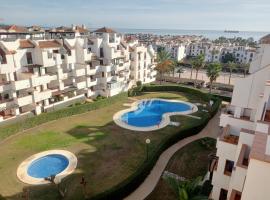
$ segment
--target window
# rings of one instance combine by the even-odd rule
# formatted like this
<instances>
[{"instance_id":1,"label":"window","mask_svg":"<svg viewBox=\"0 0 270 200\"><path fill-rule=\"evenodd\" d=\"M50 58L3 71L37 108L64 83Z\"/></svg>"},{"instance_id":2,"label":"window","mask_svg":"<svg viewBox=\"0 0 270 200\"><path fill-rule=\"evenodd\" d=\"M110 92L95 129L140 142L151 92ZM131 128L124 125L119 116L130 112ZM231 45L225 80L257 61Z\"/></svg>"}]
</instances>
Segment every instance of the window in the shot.
<instances>
[{"instance_id":1,"label":"window","mask_svg":"<svg viewBox=\"0 0 270 200\"><path fill-rule=\"evenodd\" d=\"M100 48L100 57L104 57L104 55L103 48Z\"/></svg>"},{"instance_id":2,"label":"window","mask_svg":"<svg viewBox=\"0 0 270 200\"><path fill-rule=\"evenodd\" d=\"M89 47L88 46L87 53L91 53L91 48Z\"/></svg>"},{"instance_id":3,"label":"window","mask_svg":"<svg viewBox=\"0 0 270 200\"><path fill-rule=\"evenodd\" d=\"M32 56L31 52L27 52L26 55L27 60L27 64L33 64L32 57Z\"/></svg>"},{"instance_id":4,"label":"window","mask_svg":"<svg viewBox=\"0 0 270 200\"><path fill-rule=\"evenodd\" d=\"M233 170L234 162L229 160L226 160L224 172L225 175L231 176L232 170Z\"/></svg>"},{"instance_id":5,"label":"window","mask_svg":"<svg viewBox=\"0 0 270 200\"><path fill-rule=\"evenodd\" d=\"M53 55L52 53L48 51L47 54L48 59L50 59L54 56Z\"/></svg>"},{"instance_id":6,"label":"window","mask_svg":"<svg viewBox=\"0 0 270 200\"><path fill-rule=\"evenodd\" d=\"M220 191L220 193L219 200L227 200L227 195L228 191L222 188Z\"/></svg>"}]
</instances>

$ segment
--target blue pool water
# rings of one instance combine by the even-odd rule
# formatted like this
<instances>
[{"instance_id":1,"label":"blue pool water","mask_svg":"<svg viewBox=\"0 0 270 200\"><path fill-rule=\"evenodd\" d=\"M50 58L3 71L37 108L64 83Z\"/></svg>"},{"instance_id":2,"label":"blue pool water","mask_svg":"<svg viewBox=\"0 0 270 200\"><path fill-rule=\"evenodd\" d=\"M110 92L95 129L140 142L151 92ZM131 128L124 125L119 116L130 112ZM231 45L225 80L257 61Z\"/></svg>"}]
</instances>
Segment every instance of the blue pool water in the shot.
<instances>
[{"instance_id":1,"label":"blue pool water","mask_svg":"<svg viewBox=\"0 0 270 200\"><path fill-rule=\"evenodd\" d=\"M162 121L162 116L164 113L173 112L182 112L187 111L192 109L190 105L180 102L172 102L160 100L146 100L148 101L144 101L139 104L137 110L125 113L121 116L122 121L130 125L140 127L145 127L157 125Z\"/></svg>"},{"instance_id":2,"label":"blue pool water","mask_svg":"<svg viewBox=\"0 0 270 200\"><path fill-rule=\"evenodd\" d=\"M29 176L31 176L37 178L43 178L48 177L52 175L56 175L60 173L64 170L65 170L69 163L68 159L64 156L59 154L52 154L40 158L32 162L28 168L27 172Z\"/></svg>"}]
</instances>

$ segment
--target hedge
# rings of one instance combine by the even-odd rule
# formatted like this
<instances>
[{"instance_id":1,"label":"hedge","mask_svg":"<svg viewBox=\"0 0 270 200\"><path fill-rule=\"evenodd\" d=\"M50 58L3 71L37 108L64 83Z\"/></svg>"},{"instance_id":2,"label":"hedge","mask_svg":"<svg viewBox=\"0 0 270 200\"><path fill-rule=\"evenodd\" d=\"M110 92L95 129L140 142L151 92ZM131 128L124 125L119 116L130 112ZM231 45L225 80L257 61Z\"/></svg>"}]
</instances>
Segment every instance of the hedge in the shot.
<instances>
[{"instance_id":1,"label":"hedge","mask_svg":"<svg viewBox=\"0 0 270 200\"><path fill-rule=\"evenodd\" d=\"M190 136L198 134L207 124L211 117L216 114L220 106L221 100L217 98L202 92L199 90L186 87L172 85L165 85L159 86L153 85L143 86L141 90L146 92L161 91L170 91L187 92L191 92L196 95L198 95L205 100L210 100L211 98L214 102L211 109L209 114L205 112L205 116L202 119L197 121L197 124L193 124L194 126L183 129L179 132L175 134L164 139L157 149L152 152L152 156L148 158L148 160L142 163L142 164L132 175L122 182L107 190L93 197L89 198L89 200L112 200L110 199L118 200L122 199L134 191L141 184L142 184L145 179L149 174L157 161L160 155L168 148L176 143L180 140Z\"/></svg>"},{"instance_id":2,"label":"hedge","mask_svg":"<svg viewBox=\"0 0 270 200\"><path fill-rule=\"evenodd\" d=\"M37 116L25 119L19 122L13 124L2 126L1 125L0 132L0 141L12 135L25 130L42 124L51 121L70 116L87 112L89 111L98 109L103 107L108 106L119 101L120 100L127 98L127 93L125 92L109 98L99 100L91 103L87 103L79 105L75 105L71 107L63 108L63 109L47 113L43 113Z\"/></svg>"}]
</instances>

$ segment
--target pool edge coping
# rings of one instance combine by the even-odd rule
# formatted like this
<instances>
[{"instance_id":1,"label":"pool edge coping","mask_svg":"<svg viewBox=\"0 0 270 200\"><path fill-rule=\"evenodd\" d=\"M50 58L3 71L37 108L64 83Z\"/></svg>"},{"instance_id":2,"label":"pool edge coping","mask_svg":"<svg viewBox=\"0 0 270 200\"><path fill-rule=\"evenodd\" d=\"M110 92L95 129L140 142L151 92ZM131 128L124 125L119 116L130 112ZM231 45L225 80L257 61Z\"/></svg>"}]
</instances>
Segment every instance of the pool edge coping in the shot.
<instances>
[{"instance_id":1,"label":"pool edge coping","mask_svg":"<svg viewBox=\"0 0 270 200\"><path fill-rule=\"evenodd\" d=\"M145 98L147 99L143 99L133 102L131 105L131 107L123 110L121 110L114 114L113 119L116 124L121 127L129 130L136 131L146 132L149 131L153 131L161 129L169 125L171 121L170 118L170 116L177 115L186 115L194 113L198 111L198 107L196 105L189 102L184 101L180 100L176 100L157 98L148 98L150 99ZM126 124L126 123L121 120L122 115L128 112L134 111L138 109L138 104L144 101L148 101L146 100L160 100L170 102L184 103L190 106L191 106L192 109L187 111L177 112L171 112L165 113L162 115L162 119L161 123L157 126L142 127L138 127Z\"/></svg>"},{"instance_id":2,"label":"pool edge coping","mask_svg":"<svg viewBox=\"0 0 270 200\"><path fill-rule=\"evenodd\" d=\"M76 169L77 165L77 157L71 152L64 150L47 150L49 151L44 151L33 155L24 160L18 167L17 170L17 177L21 182L32 185L36 185L49 184L50 182L45 180L44 178L36 178L31 176L27 174L28 168L31 164L31 163L40 158L48 155L55 154L61 155L67 158L69 162L68 166L60 173L56 175L55 180L56 183L60 182L63 178L71 174Z\"/></svg>"}]
</instances>

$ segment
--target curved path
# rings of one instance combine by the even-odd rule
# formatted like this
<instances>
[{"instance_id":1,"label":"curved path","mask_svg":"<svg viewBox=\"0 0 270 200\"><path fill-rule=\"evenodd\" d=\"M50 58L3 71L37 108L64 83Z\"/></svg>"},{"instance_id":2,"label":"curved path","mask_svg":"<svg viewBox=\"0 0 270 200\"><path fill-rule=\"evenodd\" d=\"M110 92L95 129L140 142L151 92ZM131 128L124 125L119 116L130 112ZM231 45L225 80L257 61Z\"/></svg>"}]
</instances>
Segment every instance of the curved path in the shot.
<instances>
[{"instance_id":1,"label":"curved path","mask_svg":"<svg viewBox=\"0 0 270 200\"><path fill-rule=\"evenodd\" d=\"M180 149L186 145L194 141L202 138L207 137L217 138L218 134L220 133L219 122L219 117L220 113L217 113L209 122L205 128L198 134L184 139L175 144L162 153L154 167L151 172L140 186L128 196L123 200L142 200L146 198L154 189L157 184L171 157Z\"/></svg>"}]
</instances>

